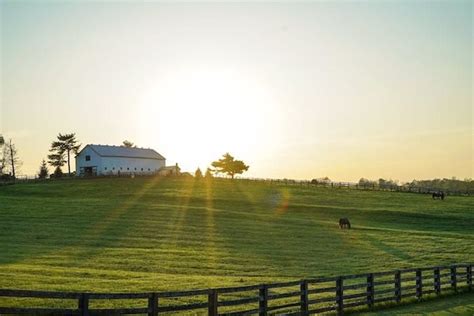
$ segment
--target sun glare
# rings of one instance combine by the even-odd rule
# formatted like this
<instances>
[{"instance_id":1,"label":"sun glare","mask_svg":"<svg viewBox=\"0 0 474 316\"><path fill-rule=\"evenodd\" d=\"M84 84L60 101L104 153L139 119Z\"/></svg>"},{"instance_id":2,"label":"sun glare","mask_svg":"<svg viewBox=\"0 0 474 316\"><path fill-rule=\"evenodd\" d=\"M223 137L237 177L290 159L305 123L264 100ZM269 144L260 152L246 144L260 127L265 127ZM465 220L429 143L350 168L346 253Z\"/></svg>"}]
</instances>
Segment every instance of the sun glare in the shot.
<instances>
[{"instance_id":1,"label":"sun glare","mask_svg":"<svg viewBox=\"0 0 474 316\"><path fill-rule=\"evenodd\" d=\"M272 111L272 103L262 84L255 80L243 77L236 71L201 71L180 72L166 78L148 91L139 113L140 140L158 146L164 146L166 151L179 158L184 165L189 168L195 168L197 161L203 168L212 160L227 151L242 155L258 152L257 144L265 140L269 133L269 125L273 118ZM189 157L189 163L193 165L186 166L187 161L185 157Z\"/></svg>"}]
</instances>

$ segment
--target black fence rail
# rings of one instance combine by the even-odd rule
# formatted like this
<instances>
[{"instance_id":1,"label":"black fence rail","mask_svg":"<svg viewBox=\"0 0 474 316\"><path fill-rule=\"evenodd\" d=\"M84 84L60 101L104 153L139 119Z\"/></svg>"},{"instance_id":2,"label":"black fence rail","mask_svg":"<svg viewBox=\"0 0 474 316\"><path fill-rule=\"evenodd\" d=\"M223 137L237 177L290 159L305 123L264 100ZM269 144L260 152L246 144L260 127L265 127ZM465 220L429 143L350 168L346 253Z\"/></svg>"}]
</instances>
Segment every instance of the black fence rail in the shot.
<instances>
[{"instance_id":1,"label":"black fence rail","mask_svg":"<svg viewBox=\"0 0 474 316\"><path fill-rule=\"evenodd\" d=\"M319 314L329 312L340 314L344 311L363 306L371 307L383 302L399 303L409 299L419 299L427 295L438 295L446 291L472 290L473 263L444 266L406 269L393 271L308 279L288 282L189 291L142 293L72 293L1 289L0 296L10 298L10 307L0 305L0 314L20 314L77 315L144 314L152 316L186 312L195 314L215 316L220 315L264 315L273 314L300 315ZM26 304L25 298L33 299L68 300L71 306L78 306L75 308L15 307L14 299L20 299ZM134 302L127 307L100 308L90 305L94 303L115 300ZM25 306L31 306L30 302Z\"/></svg>"}]
</instances>

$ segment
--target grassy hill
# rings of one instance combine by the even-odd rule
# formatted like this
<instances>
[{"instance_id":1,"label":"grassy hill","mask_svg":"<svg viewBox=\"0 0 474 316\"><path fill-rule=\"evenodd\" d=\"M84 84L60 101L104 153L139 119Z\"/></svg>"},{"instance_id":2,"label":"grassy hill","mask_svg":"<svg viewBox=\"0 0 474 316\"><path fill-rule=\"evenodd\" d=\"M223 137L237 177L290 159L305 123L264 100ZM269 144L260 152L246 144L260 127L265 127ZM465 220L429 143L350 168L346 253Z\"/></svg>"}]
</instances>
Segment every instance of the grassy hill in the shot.
<instances>
[{"instance_id":1,"label":"grassy hill","mask_svg":"<svg viewBox=\"0 0 474 316\"><path fill-rule=\"evenodd\" d=\"M212 182L189 179L133 178L53 181L0 187L0 288L118 292L175 290L250 284L298 279L306 277L334 275L474 261L474 197L448 197L445 201L433 200L429 195L277 185L243 181L216 180ZM338 222L339 217L349 217L354 227L350 230L339 230Z\"/></svg>"}]
</instances>

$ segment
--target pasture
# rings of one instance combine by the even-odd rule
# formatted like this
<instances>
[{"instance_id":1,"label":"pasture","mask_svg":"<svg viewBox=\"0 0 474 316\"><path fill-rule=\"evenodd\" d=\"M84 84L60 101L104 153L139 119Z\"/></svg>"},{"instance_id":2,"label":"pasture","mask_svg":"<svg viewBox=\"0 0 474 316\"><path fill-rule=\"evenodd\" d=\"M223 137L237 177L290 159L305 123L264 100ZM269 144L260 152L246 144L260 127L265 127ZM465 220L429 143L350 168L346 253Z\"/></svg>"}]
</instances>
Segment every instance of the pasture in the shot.
<instances>
[{"instance_id":1,"label":"pasture","mask_svg":"<svg viewBox=\"0 0 474 316\"><path fill-rule=\"evenodd\" d=\"M163 291L244 285L291 280L319 276L329 276L474 261L474 197L447 197L444 201L434 200L428 195L405 193L275 185L259 182L217 179L211 182L186 179L149 178L98 179L50 181L42 183L26 183L0 187L0 288L105 292ZM353 225L351 230L339 230L338 219L348 217Z\"/></svg>"}]
</instances>

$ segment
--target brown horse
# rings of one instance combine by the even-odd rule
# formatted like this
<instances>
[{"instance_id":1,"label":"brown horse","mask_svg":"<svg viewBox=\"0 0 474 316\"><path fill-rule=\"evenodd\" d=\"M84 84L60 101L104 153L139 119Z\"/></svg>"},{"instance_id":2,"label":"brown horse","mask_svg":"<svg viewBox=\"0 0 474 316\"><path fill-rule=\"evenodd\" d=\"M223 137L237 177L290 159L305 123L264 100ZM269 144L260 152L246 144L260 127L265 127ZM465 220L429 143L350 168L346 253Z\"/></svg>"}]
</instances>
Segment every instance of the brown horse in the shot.
<instances>
[{"instance_id":1,"label":"brown horse","mask_svg":"<svg viewBox=\"0 0 474 316\"><path fill-rule=\"evenodd\" d=\"M351 227L351 226L350 222L348 218L340 218L339 221L339 225L341 229L345 228L350 229Z\"/></svg>"}]
</instances>

